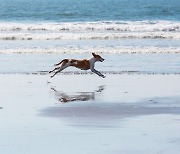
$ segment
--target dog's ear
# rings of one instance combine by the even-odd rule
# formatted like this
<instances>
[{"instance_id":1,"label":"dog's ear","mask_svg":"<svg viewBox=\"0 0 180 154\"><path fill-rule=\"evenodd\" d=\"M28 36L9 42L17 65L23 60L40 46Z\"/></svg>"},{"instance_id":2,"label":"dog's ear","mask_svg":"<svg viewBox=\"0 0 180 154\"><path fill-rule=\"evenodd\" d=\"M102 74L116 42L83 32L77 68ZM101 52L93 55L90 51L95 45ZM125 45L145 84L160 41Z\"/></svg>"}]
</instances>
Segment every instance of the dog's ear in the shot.
<instances>
[{"instance_id":1,"label":"dog's ear","mask_svg":"<svg viewBox=\"0 0 180 154\"><path fill-rule=\"evenodd\" d=\"M91 54L95 57L97 55L94 53Z\"/></svg>"}]
</instances>

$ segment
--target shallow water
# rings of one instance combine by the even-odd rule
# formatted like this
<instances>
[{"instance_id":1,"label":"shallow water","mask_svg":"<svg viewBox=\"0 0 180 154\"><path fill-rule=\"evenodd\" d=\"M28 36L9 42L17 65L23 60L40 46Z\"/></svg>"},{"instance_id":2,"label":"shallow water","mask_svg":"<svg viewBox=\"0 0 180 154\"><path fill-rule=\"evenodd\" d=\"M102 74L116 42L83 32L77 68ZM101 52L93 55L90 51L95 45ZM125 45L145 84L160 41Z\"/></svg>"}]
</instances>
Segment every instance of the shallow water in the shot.
<instances>
[{"instance_id":1,"label":"shallow water","mask_svg":"<svg viewBox=\"0 0 180 154\"><path fill-rule=\"evenodd\" d=\"M180 74L180 54L168 54L101 54L105 61L101 63L99 62L96 63L96 69L106 74L163 74ZM92 54L50 54L0 54L0 74L39 74L45 74L54 68L54 64L60 61L65 58L72 58L79 59L90 58ZM89 71L83 71L73 67L69 67L63 71L63 73L74 74L89 74Z\"/></svg>"}]
</instances>

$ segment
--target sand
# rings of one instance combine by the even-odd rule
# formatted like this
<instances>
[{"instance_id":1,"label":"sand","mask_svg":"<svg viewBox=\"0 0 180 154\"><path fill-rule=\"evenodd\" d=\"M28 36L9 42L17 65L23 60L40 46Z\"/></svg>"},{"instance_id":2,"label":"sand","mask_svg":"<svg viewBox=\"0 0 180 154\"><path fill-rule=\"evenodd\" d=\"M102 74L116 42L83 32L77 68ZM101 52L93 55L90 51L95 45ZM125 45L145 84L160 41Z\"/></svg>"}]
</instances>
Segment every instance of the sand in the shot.
<instances>
[{"instance_id":1,"label":"sand","mask_svg":"<svg viewBox=\"0 0 180 154\"><path fill-rule=\"evenodd\" d=\"M180 80L179 75L108 75L104 80L95 75L59 75L51 80L48 75L2 74L0 76L0 142L0 154L37 154L41 153L46 154L52 153L57 154L61 153L66 154L74 153L83 154L92 154L96 153L101 154L117 154L121 153L126 154L156 154L160 153L167 154L172 154L180 153L180 85Z\"/></svg>"}]
</instances>

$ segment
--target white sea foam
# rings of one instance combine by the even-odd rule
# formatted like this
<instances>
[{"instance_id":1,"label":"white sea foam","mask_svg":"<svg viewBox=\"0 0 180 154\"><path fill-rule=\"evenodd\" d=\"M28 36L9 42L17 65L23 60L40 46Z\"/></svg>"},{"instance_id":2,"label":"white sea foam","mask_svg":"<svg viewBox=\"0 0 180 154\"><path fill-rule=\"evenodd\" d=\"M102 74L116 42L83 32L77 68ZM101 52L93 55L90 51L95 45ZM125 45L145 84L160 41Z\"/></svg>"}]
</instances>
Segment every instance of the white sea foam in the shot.
<instances>
[{"instance_id":1,"label":"white sea foam","mask_svg":"<svg viewBox=\"0 0 180 154\"><path fill-rule=\"evenodd\" d=\"M139 21L131 22L133 21L121 22L114 22L116 21L108 22L75 22L53 23L0 23L0 40L57 40L70 39L74 40L85 39L110 39L133 38L137 38L139 39L148 38L157 39L155 38L168 39L180 39L180 22L160 21Z\"/></svg>"},{"instance_id":2,"label":"white sea foam","mask_svg":"<svg viewBox=\"0 0 180 154\"><path fill-rule=\"evenodd\" d=\"M90 53L94 52L99 53L113 54L126 53L180 53L180 48L178 47L161 47L147 46L143 47L139 46L113 46L115 47L99 46L96 47L92 46L79 46L81 47L76 46L73 46L69 47L51 48L12 48L0 49L0 53L65 53L69 54L78 53Z\"/></svg>"}]
</instances>

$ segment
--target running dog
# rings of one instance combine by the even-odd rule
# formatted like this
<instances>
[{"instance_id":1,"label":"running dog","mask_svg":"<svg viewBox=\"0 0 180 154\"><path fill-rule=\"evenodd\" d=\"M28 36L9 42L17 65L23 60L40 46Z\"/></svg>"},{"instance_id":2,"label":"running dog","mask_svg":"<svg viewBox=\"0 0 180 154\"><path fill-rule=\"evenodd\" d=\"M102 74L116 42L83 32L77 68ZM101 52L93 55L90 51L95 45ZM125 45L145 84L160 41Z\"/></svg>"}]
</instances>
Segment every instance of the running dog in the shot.
<instances>
[{"instance_id":1,"label":"running dog","mask_svg":"<svg viewBox=\"0 0 180 154\"><path fill-rule=\"evenodd\" d=\"M103 59L101 56L94 53L92 53L93 57L89 59L78 60L74 59L64 59L58 63L53 66L59 66L55 68L51 71L49 73L55 72L51 77L51 78L55 76L55 75L63 70L68 67L71 66L78 68L82 70L87 70L89 69L94 73L98 75L103 78L104 78L106 77L94 68L95 64L95 62L100 61L98 62L102 62L106 59Z\"/></svg>"}]
</instances>

